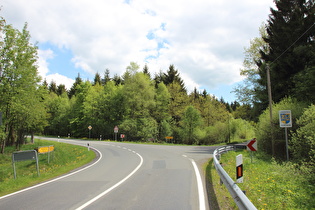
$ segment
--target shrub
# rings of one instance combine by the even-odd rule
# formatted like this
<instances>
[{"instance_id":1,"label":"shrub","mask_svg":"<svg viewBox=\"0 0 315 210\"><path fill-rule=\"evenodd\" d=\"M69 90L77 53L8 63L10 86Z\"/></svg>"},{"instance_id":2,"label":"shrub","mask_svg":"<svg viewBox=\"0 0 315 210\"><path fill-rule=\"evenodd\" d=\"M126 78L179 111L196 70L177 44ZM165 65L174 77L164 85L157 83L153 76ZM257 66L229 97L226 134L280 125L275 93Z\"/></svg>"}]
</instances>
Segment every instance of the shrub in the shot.
<instances>
[{"instance_id":1,"label":"shrub","mask_svg":"<svg viewBox=\"0 0 315 210\"><path fill-rule=\"evenodd\" d=\"M279 127L279 110L291 110L292 116L292 123L293 127L288 129L292 131L289 133L289 138L290 140L290 133L293 132L298 128L296 121L302 115L303 111L307 106L307 104L303 102L300 102L295 99L289 98L285 98L278 103L273 105L272 109L273 109L272 115L273 121L272 120L273 128L273 134L275 142L275 156L279 158L285 158L286 151L284 129ZM259 121L256 128L256 132L258 145L259 149L269 154L273 153L272 152L271 129L269 109L268 109L263 112L259 118Z\"/></svg>"},{"instance_id":2,"label":"shrub","mask_svg":"<svg viewBox=\"0 0 315 210\"><path fill-rule=\"evenodd\" d=\"M315 171L315 163L314 165L315 159L315 121L314 117L315 113L315 106L311 105L310 107L306 109L302 116L301 116L297 122L297 124L299 127L293 135L289 145L291 145L290 149L292 153L294 160L305 166L301 167L305 173L310 175L311 182L315 182L315 179L313 175Z\"/></svg>"}]
</instances>

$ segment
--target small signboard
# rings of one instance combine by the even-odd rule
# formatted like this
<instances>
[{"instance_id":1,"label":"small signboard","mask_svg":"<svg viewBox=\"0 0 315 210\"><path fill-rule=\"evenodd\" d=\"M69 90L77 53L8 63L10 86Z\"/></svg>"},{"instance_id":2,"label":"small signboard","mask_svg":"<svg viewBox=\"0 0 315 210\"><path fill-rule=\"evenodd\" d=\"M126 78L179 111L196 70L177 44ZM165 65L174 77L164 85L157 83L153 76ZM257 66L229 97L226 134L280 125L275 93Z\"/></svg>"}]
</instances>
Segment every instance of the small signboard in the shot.
<instances>
[{"instance_id":1,"label":"small signboard","mask_svg":"<svg viewBox=\"0 0 315 210\"><path fill-rule=\"evenodd\" d=\"M52 146L44 146L38 147L37 151L39 151L37 152L41 154L42 153L46 153L54 151L54 145L50 145Z\"/></svg>"},{"instance_id":2,"label":"small signboard","mask_svg":"<svg viewBox=\"0 0 315 210\"><path fill-rule=\"evenodd\" d=\"M118 129L119 130L117 125L116 127L115 125L114 129L114 133L118 133Z\"/></svg>"},{"instance_id":3,"label":"small signboard","mask_svg":"<svg viewBox=\"0 0 315 210\"><path fill-rule=\"evenodd\" d=\"M39 169L38 160L37 151L35 150L28 150L24 151L21 151L12 153L12 161L14 173L14 177L16 180L16 175L15 162L30 160L34 160L36 161L36 165L38 176L40 175L39 173Z\"/></svg>"},{"instance_id":4,"label":"small signboard","mask_svg":"<svg viewBox=\"0 0 315 210\"><path fill-rule=\"evenodd\" d=\"M257 143L256 138L252 138L254 139L250 140L246 146L247 146L247 150L250 151L257 151Z\"/></svg>"},{"instance_id":5,"label":"small signboard","mask_svg":"<svg viewBox=\"0 0 315 210\"><path fill-rule=\"evenodd\" d=\"M291 110L280 110L279 113L279 119L280 127L292 127L292 121Z\"/></svg>"},{"instance_id":6,"label":"small signboard","mask_svg":"<svg viewBox=\"0 0 315 210\"><path fill-rule=\"evenodd\" d=\"M48 156L48 164L50 161L50 153L54 154L53 153L54 149L54 145L49 145L51 146L41 146L36 149L39 155L40 154L46 154L47 152Z\"/></svg>"}]
</instances>

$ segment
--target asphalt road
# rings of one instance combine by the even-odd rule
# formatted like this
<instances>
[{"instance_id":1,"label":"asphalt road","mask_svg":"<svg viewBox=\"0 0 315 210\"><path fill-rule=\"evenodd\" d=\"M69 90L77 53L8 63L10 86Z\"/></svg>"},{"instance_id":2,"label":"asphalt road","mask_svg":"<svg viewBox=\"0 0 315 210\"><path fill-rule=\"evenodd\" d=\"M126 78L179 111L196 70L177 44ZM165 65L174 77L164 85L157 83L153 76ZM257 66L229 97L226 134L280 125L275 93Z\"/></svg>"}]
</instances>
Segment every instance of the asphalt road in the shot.
<instances>
[{"instance_id":1,"label":"asphalt road","mask_svg":"<svg viewBox=\"0 0 315 210\"><path fill-rule=\"evenodd\" d=\"M177 209L185 210L194 209L208 209L208 203L204 180L202 165L205 162L211 157L215 147L183 146L165 146L132 144L116 142L101 142L91 141L89 146L95 149L99 154L98 160L92 164L73 173L45 183L6 196L0 197L0 209L22 209L26 210L47 209L131 209L139 210L146 209L168 209L172 210ZM87 146L87 141L60 139L60 141Z\"/></svg>"}]
</instances>

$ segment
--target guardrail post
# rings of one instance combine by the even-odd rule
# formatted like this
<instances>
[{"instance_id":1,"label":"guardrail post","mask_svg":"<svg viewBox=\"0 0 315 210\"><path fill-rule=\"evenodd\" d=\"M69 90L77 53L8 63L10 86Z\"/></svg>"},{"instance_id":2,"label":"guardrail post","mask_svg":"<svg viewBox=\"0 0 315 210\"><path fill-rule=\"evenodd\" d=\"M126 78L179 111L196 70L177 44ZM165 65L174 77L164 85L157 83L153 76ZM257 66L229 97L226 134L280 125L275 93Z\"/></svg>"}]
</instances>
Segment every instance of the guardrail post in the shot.
<instances>
[{"instance_id":1,"label":"guardrail post","mask_svg":"<svg viewBox=\"0 0 315 210\"><path fill-rule=\"evenodd\" d=\"M214 164L216 170L220 177L220 182L222 181L223 183L227 188L238 207L242 210L255 210L257 209L252 203L246 196L244 193L231 178L226 172L218 160L219 155L230 150L236 149L236 147L232 146L228 146L224 147L221 147L215 150L213 154Z\"/></svg>"}]
</instances>

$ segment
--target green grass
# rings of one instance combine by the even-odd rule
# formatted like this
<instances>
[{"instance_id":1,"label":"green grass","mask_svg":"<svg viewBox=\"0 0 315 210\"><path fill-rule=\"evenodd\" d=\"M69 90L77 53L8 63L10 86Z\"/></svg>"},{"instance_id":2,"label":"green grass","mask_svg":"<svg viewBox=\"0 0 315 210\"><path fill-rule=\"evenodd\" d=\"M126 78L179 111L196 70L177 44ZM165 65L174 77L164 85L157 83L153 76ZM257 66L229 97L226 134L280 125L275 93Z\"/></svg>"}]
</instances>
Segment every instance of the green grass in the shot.
<instances>
[{"instance_id":1,"label":"green grass","mask_svg":"<svg viewBox=\"0 0 315 210\"><path fill-rule=\"evenodd\" d=\"M243 154L243 165L244 171L243 175L244 179L244 183L239 183L238 185L241 189L246 191L247 196L256 207L258 209L315 209L315 204L314 200L315 194L315 186L311 185L301 171L290 162L282 163L278 163L270 158L267 158L259 153L254 153L253 162L252 164L249 151L243 150L245 151L234 152L230 152L223 154L220 162L222 162L224 168L234 181L236 174L235 157L239 154ZM214 201L222 209L237 209L233 199L232 199L224 185L220 185L219 181L219 177L213 165L212 161L210 161L207 167L206 172L209 183L213 184Z\"/></svg>"},{"instance_id":2,"label":"green grass","mask_svg":"<svg viewBox=\"0 0 315 210\"><path fill-rule=\"evenodd\" d=\"M2 196L13 192L53 178L59 176L90 162L95 158L95 154L92 150L88 151L85 147L63 143L60 143L52 141L40 140L35 140L35 144L27 144L22 146L20 150L32 150L39 146L43 146L54 145L55 150L53 155L53 159L50 158L50 163L48 163L48 154L42 154L38 155L39 161L40 176L38 178L35 161L23 161L15 163L16 169L17 179L14 179L14 176L12 162L12 154L15 150L15 147L7 147L5 150L5 154L0 154L0 196Z\"/></svg>"}]
</instances>

